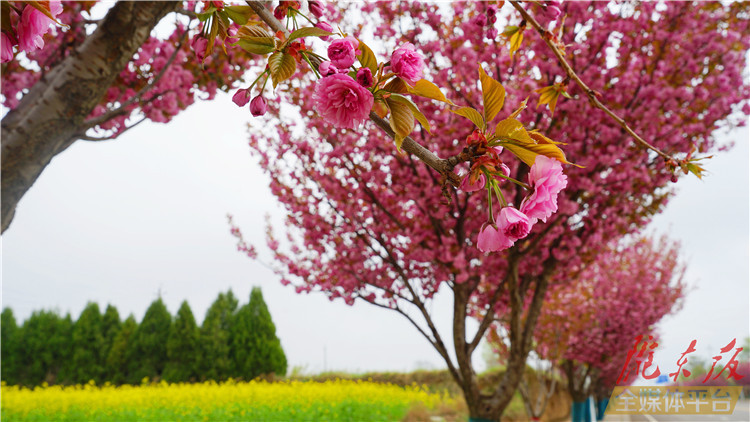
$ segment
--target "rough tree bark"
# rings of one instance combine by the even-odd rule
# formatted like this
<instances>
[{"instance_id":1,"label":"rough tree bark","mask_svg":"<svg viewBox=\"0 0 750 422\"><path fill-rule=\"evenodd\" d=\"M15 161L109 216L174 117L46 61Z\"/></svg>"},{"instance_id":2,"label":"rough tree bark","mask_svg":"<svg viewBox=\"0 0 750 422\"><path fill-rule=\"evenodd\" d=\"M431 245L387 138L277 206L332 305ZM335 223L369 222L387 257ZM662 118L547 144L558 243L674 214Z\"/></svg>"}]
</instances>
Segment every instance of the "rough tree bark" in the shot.
<instances>
[{"instance_id":1,"label":"rough tree bark","mask_svg":"<svg viewBox=\"0 0 750 422\"><path fill-rule=\"evenodd\" d=\"M180 7L181 2L134 2L120 1L113 6L94 32L70 55L38 81L23 98L17 108L9 112L2 120L2 233L6 230L13 218L17 204L53 158L72 144L81 133L84 120L105 95L107 89L138 49L148 38L155 25L168 13Z\"/></svg>"}]
</instances>

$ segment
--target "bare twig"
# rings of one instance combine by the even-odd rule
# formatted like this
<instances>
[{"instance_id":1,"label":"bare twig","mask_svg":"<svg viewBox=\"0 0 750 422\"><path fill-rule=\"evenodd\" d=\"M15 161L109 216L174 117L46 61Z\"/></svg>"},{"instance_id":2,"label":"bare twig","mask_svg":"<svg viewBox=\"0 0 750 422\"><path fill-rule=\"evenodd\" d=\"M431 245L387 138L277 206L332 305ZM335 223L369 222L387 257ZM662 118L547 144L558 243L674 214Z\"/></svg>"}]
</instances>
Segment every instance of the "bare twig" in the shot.
<instances>
[{"instance_id":1,"label":"bare twig","mask_svg":"<svg viewBox=\"0 0 750 422\"><path fill-rule=\"evenodd\" d=\"M97 137L91 136L84 134L79 134L74 137L80 140L97 142L113 140L117 138L129 130L137 126L147 119L145 116L139 120L135 123L131 125L126 127L121 131L111 136L105 137Z\"/></svg>"},{"instance_id":2,"label":"bare twig","mask_svg":"<svg viewBox=\"0 0 750 422\"><path fill-rule=\"evenodd\" d=\"M607 107L597 98L597 93L583 82L570 65L565 58L561 50L557 47L553 41L553 35L547 30L542 27L523 7L518 0L511 0L510 2L513 6L530 25L537 31L548 46L552 51L570 79L573 79L584 92L593 106L603 111L622 127L639 144L653 151L666 160L674 160L671 156L663 152L639 136L626 122Z\"/></svg>"}]
</instances>

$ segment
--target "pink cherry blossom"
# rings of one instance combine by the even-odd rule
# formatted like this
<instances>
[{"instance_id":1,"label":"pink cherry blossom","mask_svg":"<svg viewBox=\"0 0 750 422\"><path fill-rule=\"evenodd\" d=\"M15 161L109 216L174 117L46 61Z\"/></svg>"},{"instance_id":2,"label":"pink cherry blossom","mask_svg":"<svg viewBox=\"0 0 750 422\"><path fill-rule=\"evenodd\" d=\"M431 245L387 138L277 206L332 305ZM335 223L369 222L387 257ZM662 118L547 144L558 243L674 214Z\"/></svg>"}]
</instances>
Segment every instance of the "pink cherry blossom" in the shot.
<instances>
[{"instance_id":1,"label":"pink cherry blossom","mask_svg":"<svg viewBox=\"0 0 750 422\"><path fill-rule=\"evenodd\" d=\"M514 242L509 238L494 224L487 222L481 228L477 240L477 246L480 251L485 252L494 252L503 250L513 246Z\"/></svg>"},{"instance_id":2,"label":"pink cherry blossom","mask_svg":"<svg viewBox=\"0 0 750 422\"><path fill-rule=\"evenodd\" d=\"M26 5L22 11L22 15L17 27L17 32L19 40L19 48L24 51L29 52L37 49L41 49L44 45L43 37L49 30L54 21L48 17L43 13L30 5ZM62 11L62 6L60 1L49 1L49 10L51 15L57 17Z\"/></svg>"},{"instance_id":3,"label":"pink cherry blossom","mask_svg":"<svg viewBox=\"0 0 750 422\"><path fill-rule=\"evenodd\" d=\"M392 54L391 61L391 68L395 74L412 85L422 78L423 69L425 65L424 60L421 54L417 52L413 44L409 43L405 43Z\"/></svg>"},{"instance_id":4,"label":"pink cherry blossom","mask_svg":"<svg viewBox=\"0 0 750 422\"><path fill-rule=\"evenodd\" d=\"M359 41L352 37L346 37L346 38L335 40L329 46L327 51L329 59L333 65L340 69L346 69L353 65L355 61L357 53L357 49L359 46Z\"/></svg>"},{"instance_id":5,"label":"pink cherry blossom","mask_svg":"<svg viewBox=\"0 0 750 422\"><path fill-rule=\"evenodd\" d=\"M321 79L317 81L313 95L313 101L319 114L325 119L333 123L337 128L355 128L365 120L373 106L374 100L373 94L350 77L344 74L336 74Z\"/></svg>"},{"instance_id":6,"label":"pink cherry blossom","mask_svg":"<svg viewBox=\"0 0 750 422\"><path fill-rule=\"evenodd\" d=\"M319 66L319 72L323 77L331 75L338 73L338 69L329 61L323 61Z\"/></svg>"},{"instance_id":7,"label":"pink cherry blossom","mask_svg":"<svg viewBox=\"0 0 750 422\"><path fill-rule=\"evenodd\" d=\"M479 174L478 178L472 178L472 173L468 173L463 178L459 188L466 192L472 192L480 190L484 188L486 184L486 178L484 174Z\"/></svg>"},{"instance_id":8,"label":"pink cherry blossom","mask_svg":"<svg viewBox=\"0 0 750 422\"><path fill-rule=\"evenodd\" d=\"M4 63L8 62L12 60L14 56L13 49L13 44L10 39L3 31L0 35L0 62Z\"/></svg>"},{"instance_id":9,"label":"pink cherry blossom","mask_svg":"<svg viewBox=\"0 0 750 422\"><path fill-rule=\"evenodd\" d=\"M513 207L508 206L501 209L498 215L497 224L504 235L513 241L524 238L529 234L533 225L529 217Z\"/></svg>"},{"instance_id":10,"label":"pink cherry blossom","mask_svg":"<svg viewBox=\"0 0 750 422\"><path fill-rule=\"evenodd\" d=\"M535 222L538 218L544 222L553 213L557 211L557 199L559 192L567 186L567 176L563 174L561 163L557 160L542 155L538 155L529 173L529 183L534 190L529 196L524 199L519 210Z\"/></svg>"}]
</instances>

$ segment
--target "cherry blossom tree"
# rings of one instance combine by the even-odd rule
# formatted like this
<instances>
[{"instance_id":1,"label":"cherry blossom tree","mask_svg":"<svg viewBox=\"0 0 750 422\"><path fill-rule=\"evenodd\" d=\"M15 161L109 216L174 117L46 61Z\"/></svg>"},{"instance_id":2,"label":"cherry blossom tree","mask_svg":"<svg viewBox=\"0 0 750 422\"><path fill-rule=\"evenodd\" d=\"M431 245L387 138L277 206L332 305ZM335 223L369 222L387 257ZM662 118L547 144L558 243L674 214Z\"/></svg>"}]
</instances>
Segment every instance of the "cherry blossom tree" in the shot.
<instances>
[{"instance_id":1,"label":"cherry blossom tree","mask_svg":"<svg viewBox=\"0 0 750 422\"><path fill-rule=\"evenodd\" d=\"M441 158L465 179L464 190L453 190L448 175L419 156L395 153L393 143L375 126L317 116L331 113L325 100L351 92L353 120L364 122L359 106L370 97L341 77L323 71L321 82L300 79L286 89L283 102L297 105L298 116L274 102L267 104L273 116L262 129L252 132L250 145L271 178L271 190L286 208L288 231L284 246L270 230L268 242L284 284L293 285L298 292L320 291L351 304L358 300L400 313L434 346L464 393L472 418L497 419L511 399L522 374L548 287L570 280L586 268L606 246L622 235L636 233L663 207L672 192L668 184L674 177L662 154L647 151L613 115L633 124L654 149L688 159L695 151L706 153L715 150L713 130L738 124L744 119L734 113L749 97L741 76L748 41L740 35L748 30L747 6L700 3L691 5L651 4L563 3L564 18L541 7L510 2L507 19L491 3L453 3L449 5L414 3L352 5L368 21L352 29L355 39L367 31L383 45L372 44L374 56L395 58L393 52L414 47L425 58L424 76L437 86L448 88L447 101L429 101L406 89L425 121L400 134L391 109L391 135L407 143L407 134ZM489 225L500 221L488 207L497 198L502 207L523 207L524 200L540 192L532 163L508 145L500 152L483 130L492 120L484 75L503 85L504 103L498 114L504 120L517 118L530 133L545 133L536 146L565 141L565 154L556 160L578 164L565 166L566 188L557 192L556 213L536 218L529 232L491 254L480 252ZM499 385L492 391L480 391L470 358L492 322L500 318L508 323L508 367ZM437 330L429 300L442 288L453 293L453 328L448 334ZM564 63L549 44L552 34L543 27L553 28L565 50ZM540 93L529 101L547 104L549 109L523 110L524 99L536 89ZM366 87L369 79L356 77L356 67L348 77ZM492 229L510 238L515 233L496 224ZM476 163L489 155L492 162L477 172ZM255 255L234 227L242 250ZM483 183L488 195L466 192ZM333 65L338 53L328 48L328 61ZM469 318L477 320L479 329L469 330ZM320 89L335 93L321 98ZM476 114L451 105L476 109ZM506 40L499 37L502 23ZM564 91L572 99L559 99Z\"/></svg>"},{"instance_id":2,"label":"cherry blossom tree","mask_svg":"<svg viewBox=\"0 0 750 422\"><path fill-rule=\"evenodd\" d=\"M685 291L683 279L684 267L678 263L678 245L662 238L658 241L641 238L624 245L613 245L597 254L595 261L583 268L571 282L557 284L549 290L534 335L536 353L544 359L558 362L567 379L567 388L574 402L582 402L589 396L594 395L601 399L608 398L627 361L627 355L640 335L645 340L655 335L655 324L666 315L678 310ZM645 372L652 377L656 363ZM633 360L626 370L632 371L637 363ZM630 376L631 382L638 377Z\"/></svg>"}]
</instances>

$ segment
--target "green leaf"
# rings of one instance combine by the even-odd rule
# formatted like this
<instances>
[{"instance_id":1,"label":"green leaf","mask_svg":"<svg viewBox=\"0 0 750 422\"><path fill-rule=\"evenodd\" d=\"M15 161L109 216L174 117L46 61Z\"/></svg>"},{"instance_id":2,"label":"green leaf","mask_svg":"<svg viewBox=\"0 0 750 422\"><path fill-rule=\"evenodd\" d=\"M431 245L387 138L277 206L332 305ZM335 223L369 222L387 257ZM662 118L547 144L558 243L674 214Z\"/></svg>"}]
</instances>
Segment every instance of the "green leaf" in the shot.
<instances>
[{"instance_id":1,"label":"green leaf","mask_svg":"<svg viewBox=\"0 0 750 422\"><path fill-rule=\"evenodd\" d=\"M373 52L365 43L358 39L359 43L359 50L362 52L357 57L361 65L370 69L374 77L377 72L378 65L377 60Z\"/></svg>"},{"instance_id":2,"label":"green leaf","mask_svg":"<svg viewBox=\"0 0 750 422\"><path fill-rule=\"evenodd\" d=\"M391 114L389 120L390 125L395 134L394 140L399 153L404 139L411 133L414 128L414 116L409 106L401 102L388 98L385 100Z\"/></svg>"},{"instance_id":3,"label":"green leaf","mask_svg":"<svg viewBox=\"0 0 750 422\"><path fill-rule=\"evenodd\" d=\"M296 62L292 56L282 52L278 51L269 56L268 63L270 72L274 88L281 82L291 77L294 73L296 69Z\"/></svg>"},{"instance_id":4,"label":"green leaf","mask_svg":"<svg viewBox=\"0 0 750 422\"><path fill-rule=\"evenodd\" d=\"M407 87L408 92L412 94L431 99L443 102L451 105L455 105L454 103L447 99L438 86L431 82L425 79L421 79L415 83L414 87Z\"/></svg>"},{"instance_id":5,"label":"green leaf","mask_svg":"<svg viewBox=\"0 0 750 422\"><path fill-rule=\"evenodd\" d=\"M316 37L329 36L334 34L332 33L316 27L304 27L292 32L286 42L287 45L293 41L297 39L311 36Z\"/></svg>"},{"instance_id":6,"label":"green leaf","mask_svg":"<svg viewBox=\"0 0 750 422\"><path fill-rule=\"evenodd\" d=\"M241 27L238 32L238 37L241 38L255 37L264 38L269 37L273 38L274 34L271 33L262 27L258 25L250 25Z\"/></svg>"},{"instance_id":7,"label":"green leaf","mask_svg":"<svg viewBox=\"0 0 750 422\"><path fill-rule=\"evenodd\" d=\"M686 169L700 179L702 179L704 172L705 174L705 169L699 165L689 162L685 164Z\"/></svg>"},{"instance_id":8,"label":"green leaf","mask_svg":"<svg viewBox=\"0 0 750 422\"><path fill-rule=\"evenodd\" d=\"M522 123L515 119L509 118L499 122L495 128L495 137L504 140L514 140L523 143L535 143L535 142L523 126Z\"/></svg>"},{"instance_id":9,"label":"green leaf","mask_svg":"<svg viewBox=\"0 0 750 422\"><path fill-rule=\"evenodd\" d=\"M225 6L224 10L229 18L236 23L240 25L245 25L248 21L251 16L255 15L255 11L254 13L250 6L244 5L236 5L234 6Z\"/></svg>"},{"instance_id":10,"label":"green leaf","mask_svg":"<svg viewBox=\"0 0 750 422\"><path fill-rule=\"evenodd\" d=\"M529 135L536 143L541 144L545 144L545 143L557 145L566 145L565 143L557 142L554 141L540 133L536 130L533 130L528 132Z\"/></svg>"},{"instance_id":11,"label":"green leaf","mask_svg":"<svg viewBox=\"0 0 750 422\"><path fill-rule=\"evenodd\" d=\"M410 110L419 123L426 129L428 133L431 133L431 129L430 125L428 121L424 115L418 108L416 104L412 102L412 100L402 95L398 94L391 94L388 98L389 100L397 102L402 103L408 106Z\"/></svg>"},{"instance_id":12,"label":"green leaf","mask_svg":"<svg viewBox=\"0 0 750 422\"><path fill-rule=\"evenodd\" d=\"M486 127L486 125L481 114L476 110L470 107L462 107L457 110L450 110L454 113L462 116L467 118L473 122L479 129L484 130Z\"/></svg>"},{"instance_id":13,"label":"green leaf","mask_svg":"<svg viewBox=\"0 0 750 422\"><path fill-rule=\"evenodd\" d=\"M505 89L500 83L486 74L481 65L479 67L479 74L482 87L485 122L491 122L503 106L505 97Z\"/></svg>"},{"instance_id":14,"label":"green leaf","mask_svg":"<svg viewBox=\"0 0 750 422\"><path fill-rule=\"evenodd\" d=\"M199 21L204 22L208 20L213 14L217 9L213 6L211 6L207 9L206 9L201 13L197 14Z\"/></svg>"},{"instance_id":15,"label":"green leaf","mask_svg":"<svg viewBox=\"0 0 750 422\"><path fill-rule=\"evenodd\" d=\"M206 48L205 57L208 57L212 53L214 44L219 31L219 20L215 16L211 21L211 25L208 36L208 43Z\"/></svg>"},{"instance_id":16,"label":"green leaf","mask_svg":"<svg viewBox=\"0 0 750 422\"><path fill-rule=\"evenodd\" d=\"M569 98L571 97L565 92L565 87L561 83L557 83L550 86L545 87L538 89L534 91L541 94L538 102L537 109L540 105L547 104L550 111L550 115L553 115L556 104L561 94Z\"/></svg>"},{"instance_id":17,"label":"green leaf","mask_svg":"<svg viewBox=\"0 0 750 422\"><path fill-rule=\"evenodd\" d=\"M513 34L510 39L510 54L511 58L512 58L515 52L519 49L521 44L523 40L523 30L519 30L514 33Z\"/></svg>"},{"instance_id":18,"label":"green leaf","mask_svg":"<svg viewBox=\"0 0 750 422\"><path fill-rule=\"evenodd\" d=\"M507 26L502 33L503 36L508 37L509 37L516 33L519 29L519 27L514 25L509 25L511 26Z\"/></svg>"},{"instance_id":19,"label":"green leaf","mask_svg":"<svg viewBox=\"0 0 750 422\"><path fill-rule=\"evenodd\" d=\"M384 90L392 93L396 93L403 94L409 92L409 88L407 84L402 80L397 77L392 79L384 86Z\"/></svg>"},{"instance_id":20,"label":"green leaf","mask_svg":"<svg viewBox=\"0 0 750 422\"><path fill-rule=\"evenodd\" d=\"M237 45L241 48L248 52L253 54L264 55L274 51L275 47L275 42L273 37L246 37L238 40Z\"/></svg>"},{"instance_id":21,"label":"green leaf","mask_svg":"<svg viewBox=\"0 0 750 422\"><path fill-rule=\"evenodd\" d=\"M508 118L510 119L514 119L526 108L529 97L527 97L519 106Z\"/></svg>"},{"instance_id":22,"label":"green leaf","mask_svg":"<svg viewBox=\"0 0 750 422\"><path fill-rule=\"evenodd\" d=\"M549 144L523 143L515 141L503 142L501 145L507 150L515 155L530 167L534 164L535 160L538 155L542 155L556 159L561 162L566 164L570 164L567 160L562 150L554 144Z\"/></svg>"}]
</instances>

